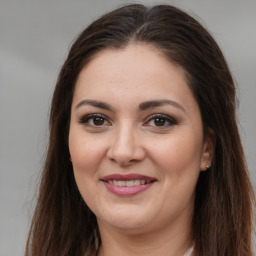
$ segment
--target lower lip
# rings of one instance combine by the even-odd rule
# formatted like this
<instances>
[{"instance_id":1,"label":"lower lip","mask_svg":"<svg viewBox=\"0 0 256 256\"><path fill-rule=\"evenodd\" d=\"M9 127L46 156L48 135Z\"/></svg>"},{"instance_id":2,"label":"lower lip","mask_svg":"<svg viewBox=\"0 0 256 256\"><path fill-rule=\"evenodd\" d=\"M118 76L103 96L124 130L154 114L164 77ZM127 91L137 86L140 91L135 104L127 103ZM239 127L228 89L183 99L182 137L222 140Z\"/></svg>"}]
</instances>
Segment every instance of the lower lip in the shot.
<instances>
[{"instance_id":1,"label":"lower lip","mask_svg":"<svg viewBox=\"0 0 256 256\"><path fill-rule=\"evenodd\" d=\"M149 183L147 184L135 186L128 187L124 186L123 187L119 186L116 186L107 182L104 182L104 184L109 191L117 195L122 196L128 196L135 195L146 190L151 187L154 183L154 182Z\"/></svg>"}]
</instances>

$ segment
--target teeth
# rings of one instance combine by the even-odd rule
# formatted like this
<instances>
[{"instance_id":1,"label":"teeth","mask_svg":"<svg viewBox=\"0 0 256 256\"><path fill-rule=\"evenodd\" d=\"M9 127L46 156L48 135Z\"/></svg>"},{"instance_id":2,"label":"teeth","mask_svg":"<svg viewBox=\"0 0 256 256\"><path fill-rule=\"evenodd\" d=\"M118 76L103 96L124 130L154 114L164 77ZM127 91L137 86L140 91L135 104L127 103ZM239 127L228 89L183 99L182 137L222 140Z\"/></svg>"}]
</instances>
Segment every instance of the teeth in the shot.
<instances>
[{"instance_id":1,"label":"teeth","mask_svg":"<svg viewBox=\"0 0 256 256\"><path fill-rule=\"evenodd\" d=\"M108 180L110 181L106 181L110 184L114 184L112 185L116 186L125 187L123 186L129 187L142 185L150 183L150 181L140 180L130 180L126 181L114 180Z\"/></svg>"},{"instance_id":2,"label":"teeth","mask_svg":"<svg viewBox=\"0 0 256 256\"><path fill-rule=\"evenodd\" d=\"M134 183L135 187L136 186L140 185L140 180L135 180Z\"/></svg>"},{"instance_id":3,"label":"teeth","mask_svg":"<svg viewBox=\"0 0 256 256\"><path fill-rule=\"evenodd\" d=\"M120 186L126 186L126 181L117 181L119 187Z\"/></svg>"},{"instance_id":4,"label":"teeth","mask_svg":"<svg viewBox=\"0 0 256 256\"><path fill-rule=\"evenodd\" d=\"M126 181L126 185L127 187L131 187L135 185L135 182L132 180L128 181ZM140 186L140 181L139 184Z\"/></svg>"}]
</instances>

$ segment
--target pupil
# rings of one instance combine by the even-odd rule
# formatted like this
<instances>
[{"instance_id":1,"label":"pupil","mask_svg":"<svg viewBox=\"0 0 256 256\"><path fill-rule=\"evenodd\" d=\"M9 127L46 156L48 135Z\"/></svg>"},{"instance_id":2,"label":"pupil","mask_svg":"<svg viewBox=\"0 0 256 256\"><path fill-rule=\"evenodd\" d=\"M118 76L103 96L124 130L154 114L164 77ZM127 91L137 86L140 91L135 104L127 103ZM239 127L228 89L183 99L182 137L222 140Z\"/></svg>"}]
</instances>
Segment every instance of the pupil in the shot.
<instances>
[{"instance_id":1,"label":"pupil","mask_svg":"<svg viewBox=\"0 0 256 256\"><path fill-rule=\"evenodd\" d=\"M154 122L156 126L164 126L165 122L165 119L161 118L155 118Z\"/></svg>"},{"instance_id":2,"label":"pupil","mask_svg":"<svg viewBox=\"0 0 256 256\"><path fill-rule=\"evenodd\" d=\"M94 125L99 126L104 124L104 119L100 117L95 117L93 120Z\"/></svg>"}]
</instances>

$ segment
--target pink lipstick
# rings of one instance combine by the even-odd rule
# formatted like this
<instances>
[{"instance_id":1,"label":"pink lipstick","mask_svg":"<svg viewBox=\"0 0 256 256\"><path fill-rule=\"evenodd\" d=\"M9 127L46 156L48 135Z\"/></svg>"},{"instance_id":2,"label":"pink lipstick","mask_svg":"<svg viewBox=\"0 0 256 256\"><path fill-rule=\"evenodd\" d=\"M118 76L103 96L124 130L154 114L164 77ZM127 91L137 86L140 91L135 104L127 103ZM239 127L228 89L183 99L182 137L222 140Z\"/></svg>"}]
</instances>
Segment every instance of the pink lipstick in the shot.
<instances>
[{"instance_id":1,"label":"pink lipstick","mask_svg":"<svg viewBox=\"0 0 256 256\"><path fill-rule=\"evenodd\" d=\"M144 191L150 187L156 182L155 178L143 175L135 174L111 174L113 175L108 175L102 178L101 180L109 191L117 195L122 196L128 196L137 194L143 191Z\"/></svg>"}]
</instances>

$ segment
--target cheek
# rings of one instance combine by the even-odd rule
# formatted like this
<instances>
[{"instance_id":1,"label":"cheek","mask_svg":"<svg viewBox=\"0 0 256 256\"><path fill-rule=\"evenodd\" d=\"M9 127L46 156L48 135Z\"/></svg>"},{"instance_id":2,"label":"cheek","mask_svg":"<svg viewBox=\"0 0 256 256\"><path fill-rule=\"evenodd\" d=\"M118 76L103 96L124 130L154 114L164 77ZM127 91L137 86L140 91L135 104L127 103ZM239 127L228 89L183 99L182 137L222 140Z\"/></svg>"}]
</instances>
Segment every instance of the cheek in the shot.
<instances>
[{"instance_id":1,"label":"cheek","mask_svg":"<svg viewBox=\"0 0 256 256\"><path fill-rule=\"evenodd\" d=\"M174 208L179 212L186 208L188 205L193 204L194 193L196 185L200 172L201 146L200 136L196 139L193 137L178 137L177 137L166 140L154 147L154 152L152 152L152 159L154 159L154 163L163 182L163 186L161 188L162 193L158 193L165 196L164 204L162 205L163 209L169 209L165 212L172 212Z\"/></svg>"},{"instance_id":2,"label":"cheek","mask_svg":"<svg viewBox=\"0 0 256 256\"><path fill-rule=\"evenodd\" d=\"M197 140L196 137L190 136L174 136L176 137L171 137L167 139L157 143L153 143L154 147L151 147L152 149L151 153L152 157L157 165L166 172L171 175L176 175L180 176L183 174L199 172L200 168L201 152L201 140L199 136Z\"/></svg>"},{"instance_id":3,"label":"cheek","mask_svg":"<svg viewBox=\"0 0 256 256\"><path fill-rule=\"evenodd\" d=\"M104 154L104 150L102 144L96 140L92 140L85 137L84 133L79 134L78 130L73 133L71 129L69 137L69 147L73 168L75 180L78 188L82 197L88 206L93 210L98 197L99 184L98 179L99 179L99 175L98 171Z\"/></svg>"},{"instance_id":4,"label":"cheek","mask_svg":"<svg viewBox=\"0 0 256 256\"><path fill-rule=\"evenodd\" d=\"M69 148L75 175L77 174L75 173L80 173L80 175L86 175L90 174L94 172L104 156L105 151L104 146L104 145L100 140L96 140L89 137L86 137L83 133L79 135L79 132L72 132L72 130L70 131L69 140Z\"/></svg>"}]
</instances>

